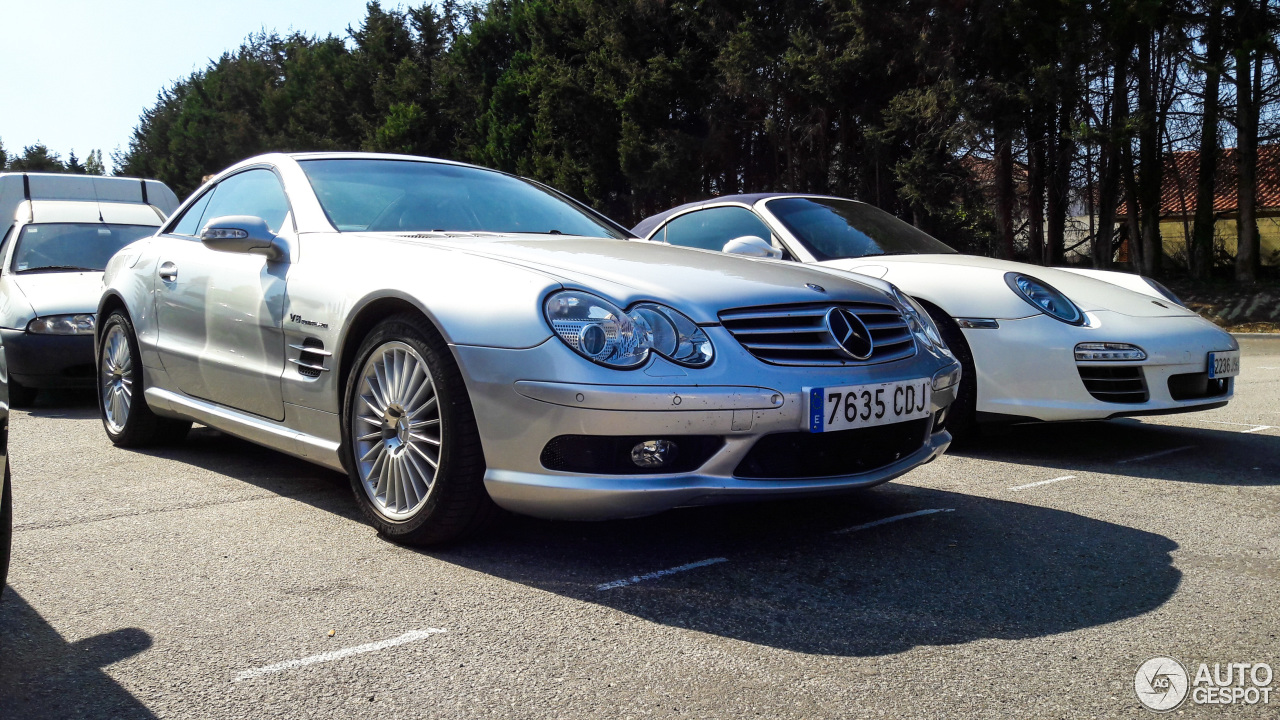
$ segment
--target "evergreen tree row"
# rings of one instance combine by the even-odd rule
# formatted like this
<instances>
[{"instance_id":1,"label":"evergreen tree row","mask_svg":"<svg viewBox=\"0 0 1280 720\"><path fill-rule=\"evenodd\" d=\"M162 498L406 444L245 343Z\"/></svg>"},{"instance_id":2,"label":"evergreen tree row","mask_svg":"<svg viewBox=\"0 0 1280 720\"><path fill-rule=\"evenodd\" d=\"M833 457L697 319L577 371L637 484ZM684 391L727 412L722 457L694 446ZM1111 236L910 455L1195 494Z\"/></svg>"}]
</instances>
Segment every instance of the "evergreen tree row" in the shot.
<instances>
[{"instance_id":1,"label":"evergreen tree row","mask_svg":"<svg viewBox=\"0 0 1280 720\"><path fill-rule=\"evenodd\" d=\"M525 175L558 187L626 224L682 201L741 191L814 191L854 197L885 208L964 250L1056 263L1065 258L1069 218L1088 205L1093 263L1109 266L1121 235L1128 234L1136 267L1160 273L1159 217L1160 167L1172 150L1256 145L1272 136L1277 96L1276 10L1269 0L553 0L493 0L472 4L446 2L392 10L373 2L347 37L261 34L161 92L114 163L118 173L158 177L183 195L198 186L203 176L259 152L333 149L401 152L464 160ZM1258 268L1256 255L1243 261L1246 280Z\"/></svg>"}]
</instances>

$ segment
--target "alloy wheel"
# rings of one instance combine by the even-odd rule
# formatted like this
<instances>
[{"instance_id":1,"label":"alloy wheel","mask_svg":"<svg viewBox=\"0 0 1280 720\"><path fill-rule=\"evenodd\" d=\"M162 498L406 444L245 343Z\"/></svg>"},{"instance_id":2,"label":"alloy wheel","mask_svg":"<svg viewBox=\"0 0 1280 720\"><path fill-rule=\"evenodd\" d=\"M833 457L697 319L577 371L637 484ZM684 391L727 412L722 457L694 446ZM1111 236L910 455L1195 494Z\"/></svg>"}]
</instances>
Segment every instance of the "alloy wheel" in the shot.
<instances>
[{"instance_id":1,"label":"alloy wheel","mask_svg":"<svg viewBox=\"0 0 1280 720\"><path fill-rule=\"evenodd\" d=\"M437 476L445 430L439 410L436 385L427 363L415 349L404 342L392 341L377 347L365 363L360 375L357 399L353 404L350 428L352 445L359 475L366 493L378 512L391 520L404 520L413 516L425 503Z\"/></svg>"},{"instance_id":2,"label":"alloy wheel","mask_svg":"<svg viewBox=\"0 0 1280 720\"><path fill-rule=\"evenodd\" d=\"M109 328L103 341L100 364L102 405L107 426L114 434L123 432L127 423L133 400L133 362L127 337L122 326L117 323Z\"/></svg>"}]
</instances>

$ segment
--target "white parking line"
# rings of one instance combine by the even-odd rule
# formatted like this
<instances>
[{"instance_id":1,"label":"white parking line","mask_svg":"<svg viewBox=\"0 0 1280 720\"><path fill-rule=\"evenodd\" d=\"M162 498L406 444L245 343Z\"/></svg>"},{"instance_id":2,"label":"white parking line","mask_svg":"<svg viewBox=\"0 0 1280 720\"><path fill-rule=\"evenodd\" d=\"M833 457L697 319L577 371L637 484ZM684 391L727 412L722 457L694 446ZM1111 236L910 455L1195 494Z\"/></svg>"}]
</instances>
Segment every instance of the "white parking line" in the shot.
<instances>
[{"instance_id":1,"label":"white parking line","mask_svg":"<svg viewBox=\"0 0 1280 720\"><path fill-rule=\"evenodd\" d=\"M890 517L834 531L833 534L844 534L867 529L902 520L942 512L953 512L955 508L932 508Z\"/></svg>"},{"instance_id":2,"label":"white parking line","mask_svg":"<svg viewBox=\"0 0 1280 720\"><path fill-rule=\"evenodd\" d=\"M331 661L358 654L370 652L396 646L423 639L435 634L447 632L445 629L430 628L423 630L410 631L394 638L327 652L299 659L286 661L241 672L234 678L236 682L260 676L284 671L312 664Z\"/></svg>"},{"instance_id":3,"label":"white parking line","mask_svg":"<svg viewBox=\"0 0 1280 720\"><path fill-rule=\"evenodd\" d=\"M634 576L601 584L596 587L596 591L604 591L623 587L645 581L660 578L669 575L715 564L726 562L728 558L718 557L695 562L672 568L652 572L642 575Z\"/></svg>"},{"instance_id":4,"label":"white parking line","mask_svg":"<svg viewBox=\"0 0 1280 720\"><path fill-rule=\"evenodd\" d=\"M1176 448L1140 456L1119 461L1115 464L1124 464L1152 459L1195 448L1197 446L1185 446Z\"/></svg>"},{"instance_id":5,"label":"white parking line","mask_svg":"<svg viewBox=\"0 0 1280 720\"><path fill-rule=\"evenodd\" d=\"M1207 423L1219 424L1237 426L1250 428L1239 432L1246 433L1252 433L1273 428L1275 426L1265 425L1256 425L1248 423L1242 423L1223 421L1218 421L1206 420Z\"/></svg>"},{"instance_id":6,"label":"white parking line","mask_svg":"<svg viewBox=\"0 0 1280 720\"><path fill-rule=\"evenodd\" d=\"M1018 491L1045 485L1063 480L1074 479L1075 476L1069 475L1055 478L1007 488L1012 491Z\"/></svg>"}]
</instances>

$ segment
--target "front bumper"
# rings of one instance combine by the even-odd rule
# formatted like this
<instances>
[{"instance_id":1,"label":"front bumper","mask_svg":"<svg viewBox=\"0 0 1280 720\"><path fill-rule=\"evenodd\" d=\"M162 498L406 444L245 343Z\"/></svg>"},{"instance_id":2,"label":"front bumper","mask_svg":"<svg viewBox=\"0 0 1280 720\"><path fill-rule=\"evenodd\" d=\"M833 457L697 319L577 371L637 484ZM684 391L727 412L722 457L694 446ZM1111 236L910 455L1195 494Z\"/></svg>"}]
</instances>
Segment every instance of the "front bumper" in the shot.
<instances>
[{"instance_id":1,"label":"front bumper","mask_svg":"<svg viewBox=\"0 0 1280 720\"><path fill-rule=\"evenodd\" d=\"M1032 420L1047 421L1098 420L1121 416L1175 413L1206 409L1226 404L1234 394L1233 380L1222 394L1176 401L1170 387L1170 377L1206 373L1208 352L1238 349L1238 343L1227 333L1199 317L1134 318L1104 311L1090 313L1090 327L1072 327L1043 315L1014 320L999 320L999 329L968 329L963 331L973 355L977 378L977 409L980 420ZM1081 368L1139 368L1148 398L1143 402L1104 402L1090 393L1081 374ZM1147 360L1138 362L1076 362L1073 349L1080 342L1117 342L1135 344L1147 352Z\"/></svg>"},{"instance_id":2,"label":"front bumper","mask_svg":"<svg viewBox=\"0 0 1280 720\"><path fill-rule=\"evenodd\" d=\"M726 333L712 336L719 356L711 368L687 371L657 358L644 370L619 372L591 365L554 339L526 351L460 346L454 348L467 385L485 451L487 489L494 502L508 510L544 518L594 520L642 516L681 506L843 492L884 483L944 453L950 442L950 434L934 425L934 418L954 401L955 387L934 391L930 418L912 452L865 472L820 477L745 479L734 472L760 438L774 433L796 433L806 427L805 388L873 383L930 376L954 362L921 350L914 359L879 365L844 368L780 367L767 365L746 354ZM687 472L664 474L593 474L550 470L539 459L548 442L565 435L679 438L683 436L714 436L724 442L704 461ZM554 380L523 380L542 376Z\"/></svg>"},{"instance_id":3,"label":"front bumper","mask_svg":"<svg viewBox=\"0 0 1280 720\"><path fill-rule=\"evenodd\" d=\"M41 335L13 329L0 329L0 337L6 353L10 378L27 387L44 389L53 388L85 388L94 386L94 339L92 335Z\"/></svg>"}]
</instances>

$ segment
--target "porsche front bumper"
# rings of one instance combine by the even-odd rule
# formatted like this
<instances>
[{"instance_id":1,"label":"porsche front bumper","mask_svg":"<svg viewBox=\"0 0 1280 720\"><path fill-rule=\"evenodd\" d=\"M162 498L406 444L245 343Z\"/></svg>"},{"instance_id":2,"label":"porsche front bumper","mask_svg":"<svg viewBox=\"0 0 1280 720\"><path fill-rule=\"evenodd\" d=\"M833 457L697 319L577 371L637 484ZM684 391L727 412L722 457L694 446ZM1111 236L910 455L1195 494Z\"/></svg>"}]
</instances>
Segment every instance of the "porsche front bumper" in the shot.
<instances>
[{"instance_id":1,"label":"porsche front bumper","mask_svg":"<svg viewBox=\"0 0 1280 720\"><path fill-rule=\"evenodd\" d=\"M1206 372L1208 352L1239 349L1232 336L1199 317L1136 318L1109 312L1093 312L1088 327L1072 327L1043 315L1013 320L1000 320L998 329L968 329L963 332L973 354L977 377L977 409L980 421L1043 421L1098 420L1112 417L1196 411L1224 405L1234 396L1234 381L1228 381L1222 391L1174 399L1180 378L1191 379ZM1090 392L1083 378L1094 368L1131 369L1145 386L1145 401L1105 402ZM1147 360L1134 362L1076 362L1073 349L1080 342L1116 342L1137 345L1147 353Z\"/></svg>"}]
</instances>

